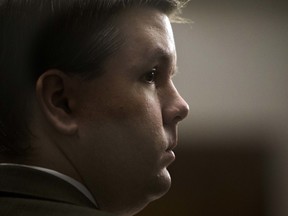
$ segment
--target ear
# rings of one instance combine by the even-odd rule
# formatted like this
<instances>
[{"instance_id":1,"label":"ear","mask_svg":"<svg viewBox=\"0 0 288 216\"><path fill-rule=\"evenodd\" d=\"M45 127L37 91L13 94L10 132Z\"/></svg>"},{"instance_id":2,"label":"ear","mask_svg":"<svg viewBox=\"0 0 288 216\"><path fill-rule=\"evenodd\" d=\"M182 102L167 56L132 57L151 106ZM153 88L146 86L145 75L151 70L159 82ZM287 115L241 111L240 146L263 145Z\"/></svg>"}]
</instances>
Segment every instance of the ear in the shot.
<instances>
[{"instance_id":1,"label":"ear","mask_svg":"<svg viewBox=\"0 0 288 216\"><path fill-rule=\"evenodd\" d=\"M61 71L52 69L54 70L49 70L42 74L38 79L36 83L36 96L41 109L44 115L54 128L60 132L67 135L71 135L76 133L78 129L77 121L73 117L73 107L74 101L72 88L75 87L75 82L72 77L69 76Z\"/></svg>"}]
</instances>

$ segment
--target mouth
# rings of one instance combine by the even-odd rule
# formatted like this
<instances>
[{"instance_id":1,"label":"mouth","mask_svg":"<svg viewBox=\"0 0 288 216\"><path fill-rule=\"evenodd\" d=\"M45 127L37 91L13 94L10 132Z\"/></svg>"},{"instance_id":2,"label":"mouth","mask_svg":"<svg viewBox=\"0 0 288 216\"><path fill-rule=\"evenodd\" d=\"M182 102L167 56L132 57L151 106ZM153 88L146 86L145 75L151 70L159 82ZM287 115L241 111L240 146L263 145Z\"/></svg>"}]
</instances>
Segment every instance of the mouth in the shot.
<instances>
[{"instance_id":1,"label":"mouth","mask_svg":"<svg viewBox=\"0 0 288 216\"><path fill-rule=\"evenodd\" d=\"M172 142L171 142L166 150L168 152L173 150L177 145L177 141L176 140Z\"/></svg>"},{"instance_id":2,"label":"mouth","mask_svg":"<svg viewBox=\"0 0 288 216\"><path fill-rule=\"evenodd\" d=\"M175 138L175 141L171 142L166 150L166 157L168 165L169 165L176 159L175 154L173 151L173 149L177 146L177 142Z\"/></svg>"},{"instance_id":3,"label":"mouth","mask_svg":"<svg viewBox=\"0 0 288 216\"><path fill-rule=\"evenodd\" d=\"M175 149L178 143L178 133L177 128L172 129L174 130L168 131L171 132L166 135L168 135L167 138L168 143L167 141L167 143L168 145L166 150L167 152L172 151Z\"/></svg>"},{"instance_id":4,"label":"mouth","mask_svg":"<svg viewBox=\"0 0 288 216\"><path fill-rule=\"evenodd\" d=\"M171 150L173 149L169 150L167 149L164 155L166 156L164 156L165 160L164 158L165 163L165 167L167 167L174 162L176 158L175 153Z\"/></svg>"},{"instance_id":5,"label":"mouth","mask_svg":"<svg viewBox=\"0 0 288 216\"><path fill-rule=\"evenodd\" d=\"M175 154L173 151L176 147L178 145L178 141L177 132L175 129L174 133L170 134L170 135L168 139L166 150L165 153L166 151L166 157L168 165L168 166L176 159Z\"/></svg>"}]
</instances>

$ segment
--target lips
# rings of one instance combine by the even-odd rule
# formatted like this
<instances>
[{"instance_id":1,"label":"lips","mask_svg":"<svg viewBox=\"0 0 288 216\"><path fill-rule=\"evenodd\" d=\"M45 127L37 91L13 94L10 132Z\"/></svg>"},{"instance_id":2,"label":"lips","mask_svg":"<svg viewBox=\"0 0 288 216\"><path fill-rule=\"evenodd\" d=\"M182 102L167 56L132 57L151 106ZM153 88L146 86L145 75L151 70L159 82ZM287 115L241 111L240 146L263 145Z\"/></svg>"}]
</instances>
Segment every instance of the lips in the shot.
<instances>
[{"instance_id":1,"label":"lips","mask_svg":"<svg viewBox=\"0 0 288 216\"><path fill-rule=\"evenodd\" d=\"M177 141L176 140L172 142L171 141L171 145L170 143L166 151L172 151L177 145Z\"/></svg>"},{"instance_id":2,"label":"lips","mask_svg":"<svg viewBox=\"0 0 288 216\"><path fill-rule=\"evenodd\" d=\"M176 147L178 142L177 143L178 139L176 131L175 133L171 134L169 138L168 143L169 144L167 150L165 151L171 151Z\"/></svg>"},{"instance_id":3,"label":"lips","mask_svg":"<svg viewBox=\"0 0 288 216\"><path fill-rule=\"evenodd\" d=\"M171 150L167 149L167 150L163 156L164 156L163 159L165 167L167 167L172 163L174 162L176 157L175 156L174 152Z\"/></svg>"},{"instance_id":4,"label":"lips","mask_svg":"<svg viewBox=\"0 0 288 216\"><path fill-rule=\"evenodd\" d=\"M177 127L172 127L174 128L169 128L167 131L167 142L168 140L167 144L168 144L166 151L171 151L177 146L178 140L178 134Z\"/></svg>"}]
</instances>

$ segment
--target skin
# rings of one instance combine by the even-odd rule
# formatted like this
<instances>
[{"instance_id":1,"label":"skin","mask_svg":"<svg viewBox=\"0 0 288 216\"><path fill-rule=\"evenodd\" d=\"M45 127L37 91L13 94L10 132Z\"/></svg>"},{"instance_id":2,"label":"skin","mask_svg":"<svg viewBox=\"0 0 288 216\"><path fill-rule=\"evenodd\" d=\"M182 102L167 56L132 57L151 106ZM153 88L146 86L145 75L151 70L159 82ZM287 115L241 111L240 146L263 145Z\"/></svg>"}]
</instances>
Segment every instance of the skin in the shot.
<instances>
[{"instance_id":1,"label":"skin","mask_svg":"<svg viewBox=\"0 0 288 216\"><path fill-rule=\"evenodd\" d=\"M189 108L187 104L179 94L173 84L172 78L176 69L176 50L171 25L168 17L158 11L150 9L131 9L120 14L117 22L121 32L126 41L124 45L112 58L108 59L104 67L105 72L101 77L84 81L77 77L69 76L58 70L49 70L39 77L36 87L36 97L34 107L35 118L31 121L31 130L36 136L32 143L33 148L28 159L20 163L40 166L56 170L70 176L83 183L93 195L102 210L110 212L123 216L134 215L142 209L150 202L162 196L170 189L171 180L167 167L176 159L172 150L177 144L177 124L187 116Z\"/></svg>"}]
</instances>

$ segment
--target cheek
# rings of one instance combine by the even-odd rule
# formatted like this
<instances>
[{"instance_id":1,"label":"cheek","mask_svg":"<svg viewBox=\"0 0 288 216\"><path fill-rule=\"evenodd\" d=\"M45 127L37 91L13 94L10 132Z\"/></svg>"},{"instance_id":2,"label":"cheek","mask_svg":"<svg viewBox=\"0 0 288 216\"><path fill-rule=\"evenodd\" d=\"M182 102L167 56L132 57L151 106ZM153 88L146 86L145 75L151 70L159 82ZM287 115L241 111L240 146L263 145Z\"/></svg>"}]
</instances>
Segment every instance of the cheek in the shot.
<instances>
[{"instance_id":1,"label":"cheek","mask_svg":"<svg viewBox=\"0 0 288 216\"><path fill-rule=\"evenodd\" d=\"M122 157L121 154L125 155L125 160L130 161L126 159L135 160L135 157L143 162L151 157L155 159L160 151L164 149L165 135L163 127L161 109L160 104L156 95L143 91L126 91L122 90L121 92L101 94L99 97L90 98L83 107L81 111L81 118L79 130L80 136L83 139L84 145L88 144L88 149L95 148L94 152L109 152L111 158L116 157ZM93 154L91 150L91 158Z\"/></svg>"},{"instance_id":2,"label":"cheek","mask_svg":"<svg viewBox=\"0 0 288 216\"><path fill-rule=\"evenodd\" d=\"M139 188L145 188L153 182L158 182L158 179L165 179L160 176L163 171L164 164L161 161L161 157L166 148L165 141L165 135L162 123L162 119L160 106L156 97L144 97L140 95L132 95L125 97L114 97L107 100L100 101L99 98L93 102L94 104L86 110L85 114L89 122L83 124L80 132L83 153L77 152L81 167L89 172L97 170L94 181L103 181L98 185L115 185L115 192L120 187L135 191L139 190ZM97 106L98 102L102 106ZM96 191L100 190L97 187ZM143 195L143 190L140 194Z\"/></svg>"},{"instance_id":3,"label":"cheek","mask_svg":"<svg viewBox=\"0 0 288 216\"><path fill-rule=\"evenodd\" d=\"M117 157L121 155L117 154L121 152L128 157L133 157L139 153L138 158L151 156L152 157L163 148L163 144L165 141L165 133L163 128L161 111L160 106L156 98L142 97L139 95L132 97L132 96L124 98L116 97L110 100L102 101L97 100L94 105L85 110L83 114L86 116L81 128L80 135L93 146L100 149L94 150L100 152L110 152L112 157ZM98 103L102 106L97 105Z\"/></svg>"},{"instance_id":4,"label":"cheek","mask_svg":"<svg viewBox=\"0 0 288 216\"><path fill-rule=\"evenodd\" d=\"M143 94L138 94L134 93L134 94L122 92L117 95L108 94L103 96L88 100L87 101L86 105L83 106L81 110L81 115L86 120L105 124L105 122L111 122L123 124L137 125L137 124L154 126L161 127L162 125L162 117L160 105L157 97L155 97Z\"/></svg>"}]
</instances>

